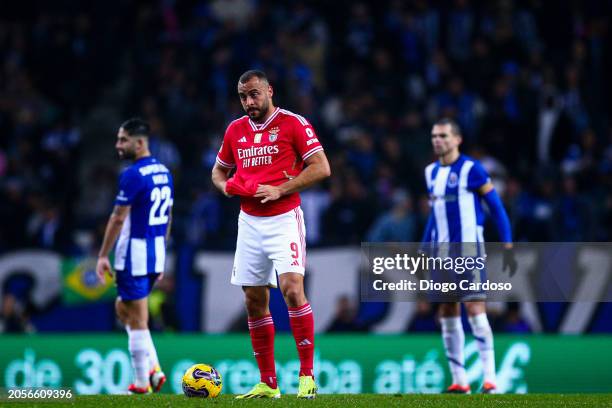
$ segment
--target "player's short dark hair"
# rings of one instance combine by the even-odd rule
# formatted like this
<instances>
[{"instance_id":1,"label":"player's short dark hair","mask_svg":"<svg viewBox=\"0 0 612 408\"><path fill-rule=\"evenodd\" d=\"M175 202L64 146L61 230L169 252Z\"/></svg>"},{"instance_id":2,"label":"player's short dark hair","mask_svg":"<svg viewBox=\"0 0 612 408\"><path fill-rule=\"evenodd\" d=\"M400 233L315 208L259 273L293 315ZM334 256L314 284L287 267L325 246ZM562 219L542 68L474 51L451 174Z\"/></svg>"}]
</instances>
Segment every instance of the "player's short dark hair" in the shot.
<instances>
[{"instance_id":1,"label":"player's short dark hair","mask_svg":"<svg viewBox=\"0 0 612 408\"><path fill-rule=\"evenodd\" d=\"M458 123L458 122L451 118L445 117L437 120L434 124L435 125L441 125L439 126L449 125L451 128L451 132L456 135L461 136L462 134L461 129Z\"/></svg>"},{"instance_id":2,"label":"player's short dark hair","mask_svg":"<svg viewBox=\"0 0 612 408\"><path fill-rule=\"evenodd\" d=\"M239 82L243 84L248 82L250 80L255 77L259 79L260 81L264 82L269 83L267 75L262 71L260 70L248 70L241 75L239 79Z\"/></svg>"},{"instance_id":3,"label":"player's short dark hair","mask_svg":"<svg viewBox=\"0 0 612 408\"><path fill-rule=\"evenodd\" d=\"M148 137L150 133L150 125L144 120L140 118L131 118L122 123L121 128L123 128L126 133L130 136L135 136Z\"/></svg>"}]
</instances>

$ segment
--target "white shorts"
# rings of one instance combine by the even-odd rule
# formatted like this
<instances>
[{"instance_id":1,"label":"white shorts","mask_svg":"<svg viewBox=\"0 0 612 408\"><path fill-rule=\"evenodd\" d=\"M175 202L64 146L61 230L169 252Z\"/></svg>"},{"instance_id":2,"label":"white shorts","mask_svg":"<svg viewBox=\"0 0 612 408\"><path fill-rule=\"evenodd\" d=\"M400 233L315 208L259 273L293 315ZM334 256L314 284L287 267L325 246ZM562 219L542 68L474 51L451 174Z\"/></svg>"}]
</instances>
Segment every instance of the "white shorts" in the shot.
<instances>
[{"instance_id":1,"label":"white shorts","mask_svg":"<svg viewBox=\"0 0 612 408\"><path fill-rule=\"evenodd\" d=\"M252 216L241 211L239 215L236 250L231 280L232 284L242 286L267 286L278 287L276 275L291 272L304 274L306 254L305 227L303 219L303 212L299 206L290 211L279 215L266 217Z\"/></svg>"}]
</instances>

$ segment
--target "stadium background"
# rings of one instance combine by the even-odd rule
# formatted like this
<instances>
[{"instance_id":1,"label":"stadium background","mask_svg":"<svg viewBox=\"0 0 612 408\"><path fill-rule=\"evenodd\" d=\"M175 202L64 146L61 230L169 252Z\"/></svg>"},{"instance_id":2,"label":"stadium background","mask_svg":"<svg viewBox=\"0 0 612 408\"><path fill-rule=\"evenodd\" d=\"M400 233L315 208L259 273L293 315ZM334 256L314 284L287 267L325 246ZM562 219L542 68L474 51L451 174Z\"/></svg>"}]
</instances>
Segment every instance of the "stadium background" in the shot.
<instances>
[{"instance_id":1,"label":"stadium background","mask_svg":"<svg viewBox=\"0 0 612 408\"><path fill-rule=\"evenodd\" d=\"M55 384L54 370L29 380L27 371L44 363L59 364L66 385L94 366L108 382L85 391L116 392L126 369L125 338L113 315L113 287L94 288L93 263L115 193L119 164L113 147L118 125L129 116L140 115L153 124L152 151L175 174L176 194L169 274L151 297L152 329L165 333L160 359L178 347L191 350L171 361L178 373L184 359L212 361L235 358L227 370L237 383L228 390L239 392L253 375L239 289L231 288L224 279L235 242L238 201L223 198L208 179L226 124L242 114L234 86L240 73L249 68L261 68L270 76L277 105L301 113L313 123L331 161L332 179L302 194L308 232L309 262L323 266L306 282L320 332L361 332L346 339L348 357L337 353L333 335L321 339L321 359L334 367L321 378L357 378L351 362L360 365L364 387L341 388L342 380L326 380L330 391L435 391L445 375L430 367L446 370L433 305L423 302L408 304L359 303L357 274L347 266L362 241L418 241L428 212L422 168L432 160L429 136L431 121L442 115L456 117L465 132L463 150L484 162L505 202L517 241L610 241L612 234L612 128L606 96L610 89L610 2L600 1L454 1L300 2L220 0L210 2L161 0L154 2L15 2L0 12L0 223L1 346L0 386L12 379ZM576 376L564 378L577 391L609 391L610 374L606 357L612 331L611 304L594 302L535 304L536 317L527 315L523 303L490 304L489 313L498 341L498 369L509 355L528 374L504 388L512 392L568 390L552 381L538 385L536 370L589 347L602 359L570 359ZM390 333L407 345L373 362L361 361L367 349L391 341ZM289 330L282 298L273 293L272 307L278 333ZM232 341L208 351L206 345L228 332L243 333L242 340ZM390 389L372 385L388 372ZM211 337L189 337L187 333L218 333ZM486 236L493 240L497 232L489 227ZM282 363L291 366L290 356L281 356ZM14 337L8 333L28 333L26 337Z\"/></svg>"}]
</instances>

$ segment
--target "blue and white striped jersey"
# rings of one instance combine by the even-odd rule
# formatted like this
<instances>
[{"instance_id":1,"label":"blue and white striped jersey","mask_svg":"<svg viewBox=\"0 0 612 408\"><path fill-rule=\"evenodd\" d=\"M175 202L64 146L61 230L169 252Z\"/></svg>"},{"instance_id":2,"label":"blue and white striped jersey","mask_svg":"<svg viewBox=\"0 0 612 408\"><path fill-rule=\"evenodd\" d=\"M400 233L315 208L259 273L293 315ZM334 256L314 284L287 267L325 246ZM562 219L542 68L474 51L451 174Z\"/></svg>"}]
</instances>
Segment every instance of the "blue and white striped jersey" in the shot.
<instances>
[{"instance_id":1,"label":"blue and white striped jersey","mask_svg":"<svg viewBox=\"0 0 612 408\"><path fill-rule=\"evenodd\" d=\"M152 273L159 273L164 271L166 252L165 234L168 226L170 210L173 204L173 182L171 173L165 166L149 155L136 161L122 172L119 179L119 192L115 200L115 205L123 206L127 205L131 206L130 213L123 226L115 250L115 259L114 266L116 270L129 272L132 276L142 276Z\"/></svg>"},{"instance_id":2,"label":"blue and white striped jersey","mask_svg":"<svg viewBox=\"0 0 612 408\"><path fill-rule=\"evenodd\" d=\"M487 183L490 179L487 173L478 161L462 154L455 162L449 165L442 165L438 162L432 163L425 168L425 176L430 200L432 223L429 236L423 239L427 242L484 242L483 229L485 215L477 189Z\"/></svg>"}]
</instances>

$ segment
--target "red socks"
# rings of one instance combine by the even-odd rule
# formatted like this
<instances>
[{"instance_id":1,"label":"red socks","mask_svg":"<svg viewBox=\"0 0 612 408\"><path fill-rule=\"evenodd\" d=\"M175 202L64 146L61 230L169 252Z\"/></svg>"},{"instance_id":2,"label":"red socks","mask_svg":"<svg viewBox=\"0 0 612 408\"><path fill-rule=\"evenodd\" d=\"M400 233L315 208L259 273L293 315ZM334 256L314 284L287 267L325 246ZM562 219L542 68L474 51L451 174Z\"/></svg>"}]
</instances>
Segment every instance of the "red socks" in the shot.
<instances>
[{"instance_id":1,"label":"red socks","mask_svg":"<svg viewBox=\"0 0 612 408\"><path fill-rule=\"evenodd\" d=\"M257 361L261 377L261 382L265 383L272 388L277 388L277 381L275 368L274 351L274 337L275 331L272 316L269 314L259 318L249 318L248 321L249 330L254 354Z\"/></svg>"},{"instance_id":2,"label":"red socks","mask_svg":"<svg viewBox=\"0 0 612 408\"><path fill-rule=\"evenodd\" d=\"M261 377L261 381L273 388L277 388L277 382L274 357L274 337L275 331L272 318L269 314L259 318L249 318L248 323L254 354L257 361ZM296 308L289 308L289 315L291 327L296 344L300 361L300 376L314 376L313 371L314 339L314 322L312 310L308 303Z\"/></svg>"},{"instance_id":3,"label":"red socks","mask_svg":"<svg viewBox=\"0 0 612 408\"><path fill-rule=\"evenodd\" d=\"M312 310L310 304L308 303L296 308L288 308L291 327L296 344L300 361L300 371L299 376L314 376L313 371L314 337L314 322Z\"/></svg>"}]
</instances>

